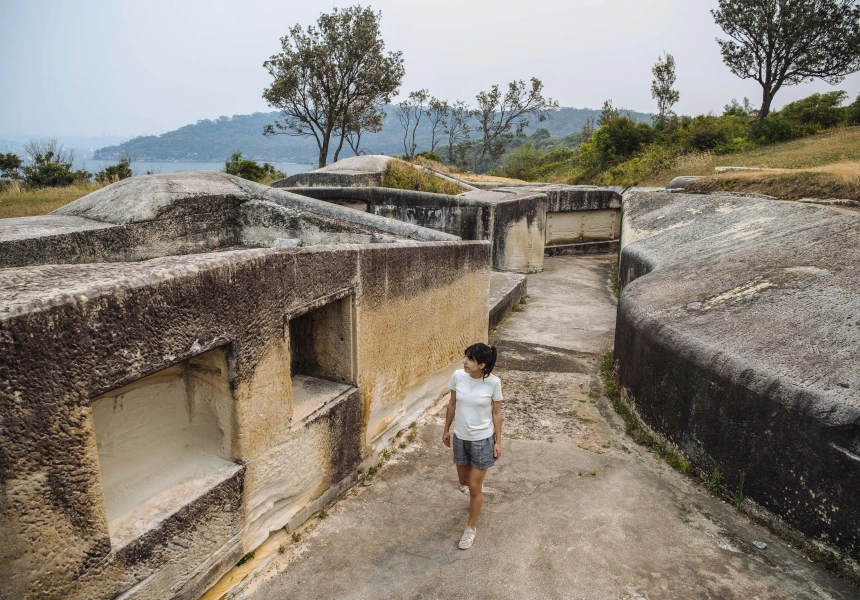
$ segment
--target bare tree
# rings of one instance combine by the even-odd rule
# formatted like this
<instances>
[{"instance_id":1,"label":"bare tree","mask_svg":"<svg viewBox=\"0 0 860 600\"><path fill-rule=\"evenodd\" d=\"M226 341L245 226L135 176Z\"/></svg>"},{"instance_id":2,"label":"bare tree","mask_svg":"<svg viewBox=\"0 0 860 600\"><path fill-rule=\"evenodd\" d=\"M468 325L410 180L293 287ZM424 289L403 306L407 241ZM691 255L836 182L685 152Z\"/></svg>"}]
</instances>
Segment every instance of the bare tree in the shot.
<instances>
[{"instance_id":1,"label":"bare tree","mask_svg":"<svg viewBox=\"0 0 860 600\"><path fill-rule=\"evenodd\" d=\"M390 102L390 96L396 93L404 73L401 52L384 53L384 43L380 36L379 25L381 14L358 5L340 10L336 8L329 14L321 14L316 25L304 29L299 25L290 28L288 35L281 39L282 51L263 64L275 81L262 94L270 105L281 110L281 118L265 128L264 135L281 134L314 137L319 148L318 167L326 165L333 133L340 137L335 154L337 158L348 133L367 125L376 128L377 120L368 117L372 108Z\"/></svg>"},{"instance_id":2,"label":"bare tree","mask_svg":"<svg viewBox=\"0 0 860 600\"><path fill-rule=\"evenodd\" d=\"M479 163L488 152L492 158L497 159L504 155L506 141L515 137L523 137L525 128L529 125L529 118L535 116L539 123L547 119L549 110L558 107L558 103L549 98L543 98L543 83L538 78L531 78L529 86L522 80L510 82L507 91L503 93L497 85L493 85L489 92L481 92L476 96L477 104L476 116L483 138L476 141L477 149L473 158L473 171L477 172Z\"/></svg>"},{"instance_id":3,"label":"bare tree","mask_svg":"<svg viewBox=\"0 0 860 600\"><path fill-rule=\"evenodd\" d=\"M71 167L74 164L75 154L74 150L69 150L55 138L41 138L39 139L31 139L23 145L25 151L31 161L35 161L37 157L41 157L47 162L62 164L67 164Z\"/></svg>"},{"instance_id":4,"label":"bare tree","mask_svg":"<svg viewBox=\"0 0 860 600\"><path fill-rule=\"evenodd\" d=\"M432 96L428 103L428 107L425 114L429 120L431 129L431 139L430 152L434 152L436 146L441 140L444 133L446 122L449 115L450 109L447 101L441 101Z\"/></svg>"},{"instance_id":5,"label":"bare tree","mask_svg":"<svg viewBox=\"0 0 860 600\"><path fill-rule=\"evenodd\" d=\"M470 120L473 118L474 114L465 102L459 100L454 102L450 109L449 117L446 123L443 133L447 138L447 151L449 164L453 165L462 166L466 164L465 154L470 144L469 142L471 130Z\"/></svg>"},{"instance_id":6,"label":"bare tree","mask_svg":"<svg viewBox=\"0 0 860 600\"><path fill-rule=\"evenodd\" d=\"M676 80L675 69L675 62L674 58L671 54L665 53L664 56L659 57L652 70L654 77L651 88L652 92L652 98L656 99L658 104L658 114L655 119L657 125L662 128L665 123L667 116L672 114L672 106L678 102L679 98L679 92L672 88Z\"/></svg>"},{"instance_id":7,"label":"bare tree","mask_svg":"<svg viewBox=\"0 0 860 600\"><path fill-rule=\"evenodd\" d=\"M716 22L731 39L727 40L717 39L724 61L737 77L756 80L762 86L762 102L758 115L761 120L768 115L774 97L781 87L821 79L833 85L842 81L846 75L860 70L860 9L854 0L719 0L719 8L711 11Z\"/></svg>"},{"instance_id":8,"label":"bare tree","mask_svg":"<svg viewBox=\"0 0 860 600\"><path fill-rule=\"evenodd\" d=\"M410 92L407 98L396 105L396 111L397 117L401 125L404 129L404 135L403 142L405 155L409 160L413 160L417 146L416 137L416 132L422 118L425 114L425 106L429 97L429 92L426 88L421 90Z\"/></svg>"}]
</instances>

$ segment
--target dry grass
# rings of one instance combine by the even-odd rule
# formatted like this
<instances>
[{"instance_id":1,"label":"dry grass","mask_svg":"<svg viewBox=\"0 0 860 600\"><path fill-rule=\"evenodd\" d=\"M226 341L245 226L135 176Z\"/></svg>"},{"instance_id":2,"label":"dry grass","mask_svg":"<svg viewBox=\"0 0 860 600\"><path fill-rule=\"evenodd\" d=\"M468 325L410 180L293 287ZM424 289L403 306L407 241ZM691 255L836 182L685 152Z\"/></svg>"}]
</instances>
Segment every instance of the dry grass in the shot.
<instances>
[{"instance_id":1,"label":"dry grass","mask_svg":"<svg viewBox=\"0 0 860 600\"><path fill-rule=\"evenodd\" d=\"M398 189L456 195L465 191L462 187L455 183L436 176L429 172L417 169L410 163L397 159L392 159L387 163L382 182L383 187Z\"/></svg>"},{"instance_id":2,"label":"dry grass","mask_svg":"<svg viewBox=\"0 0 860 600\"><path fill-rule=\"evenodd\" d=\"M714 174L714 168L718 166L736 166L799 169L808 170L812 168L841 163L860 161L860 127L848 127L831 130L809 137L780 144L760 147L750 151L728 155L703 154L683 157L671 168L646 177L639 185L644 186L664 186L676 176L689 175L698 175L709 176Z\"/></svg>"},{"instance_id":3,"label":"dry grass","mask_svg":"<svg viewBox=\"0 0 860 600\"><path fill-rule=\"evenodd\" d=\"M735 172L716 175L692 182L687 190L697 192L722 191L754 192L768 195L787 200L797 200L805 198L830 199L846 199L860 201L860 161L844 161L833 164L805 169L796 169L783 171Z\"/></svg>"},{"instance_id":4,"label":"dry grass","mask_svg":"<svg viewBox=\"0 0 860 600\"><path fill-rule=\"evenodd\" d=\"M14 183L8 188L0 192L0 218L7 218L43 215L71 202L102 187L102 184L91 183L77 184L63 188L47 188L26 190Z\"/></svg>"},{"instance_id":5,"label":"dry grass","mask_svg":"<svg viewBox=\"0 0 860 600\"><path fill-rule=\"evenodd\" d=\"M447 174L469 182L487 182L510 183L525 183L525 181L517 179L479 174L467 173L459 169L421 157L416 157L414 162L419 165L427 167Z\"/></svg>"}]
</instances>

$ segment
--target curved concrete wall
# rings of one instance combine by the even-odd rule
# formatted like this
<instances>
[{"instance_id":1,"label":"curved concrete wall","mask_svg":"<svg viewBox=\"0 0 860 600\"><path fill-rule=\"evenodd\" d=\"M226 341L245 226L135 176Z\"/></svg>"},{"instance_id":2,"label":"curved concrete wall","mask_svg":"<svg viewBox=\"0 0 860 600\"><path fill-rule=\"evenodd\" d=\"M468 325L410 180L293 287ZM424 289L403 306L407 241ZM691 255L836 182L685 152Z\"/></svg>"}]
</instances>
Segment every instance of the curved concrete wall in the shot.
<instances>
[{"instance_id":1,"label":"curved concrete wall","mask_svg":"<svg viewBox=\"0 0 860 600\"><path fill-rule=\"evenodd\" d=\"M615 347L621 385L628 390L636 410L647 424L677 445L705 475L721 470L729 492L735 493L744 477L743 494L811 538L860 560L860 325L860 214L785 202L732 197L635 192L625 198L620 272L625 286L619 302Z\"/></svg>"}]
</instances>

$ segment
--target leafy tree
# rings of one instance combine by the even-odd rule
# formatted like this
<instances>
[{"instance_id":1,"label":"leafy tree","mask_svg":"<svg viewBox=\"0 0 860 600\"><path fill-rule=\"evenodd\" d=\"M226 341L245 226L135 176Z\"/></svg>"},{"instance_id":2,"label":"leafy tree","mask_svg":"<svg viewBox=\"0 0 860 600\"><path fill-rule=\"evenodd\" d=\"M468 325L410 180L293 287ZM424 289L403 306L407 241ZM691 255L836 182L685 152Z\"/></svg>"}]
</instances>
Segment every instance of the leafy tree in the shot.
<instances>
[{"instance_id":1,"label":"leafy tree","mask_svg":"<svg viewBox=\"0 0 860 600\"><path fill-rule=\"evenodd\" d=\"M107 184L114 183L120 180L134 176L130 166L132 162L130 156L125 156L120 159L118 164L105 167L95 175L95 180L100 183Z\"/></svg>"},{"instance_id":2,"label":"leafy tree","mask_svg":"<svg viewBox=\"0 0 860 600\"><path fill-rule=\"evenodd\" d=\"M678 102L679 98L679 92L672 88L676 80L675 69L675 60L671 54L666 53L653 65L652 72L654 76L651 87L652 93L652 98L657 99L658 109L658 114L655 118L655 122L657 126L662 128L665 124L667 116L672 114L672 106Z\"/></svg>"},{"instance_id":3,"label":"leafy tree","mask_svg":"<svg viewBox=\"0 0 860 600\"><path fill-rule=\"evenodd\" d=\"M413 160L417 146L416 139L416 132L422 118L425 114L425 104L429 98L429 92L425 88L421 90L410 92L407 98L396 105L396 115L400 123L404 130L403 140L404 156L406 160Z\"/></svg>"},{"instance_id":4,"label":"leafy tree","mask_svg":"<svg viewBox=\"0 0 860 600\"><path fill-rule=\"evenodd\" d=\"M0 180L15 180L19 179L21 175L20 170L23 164L22 159L15 153L8 153L6 154L0 153Z\"/></svg>"},{"instance_id":5,"label":"leafy tree","mask_svg":"<svg viewBox=\"0 0 860 600\"><path fill-rule=\"evenodd\" d=\"M303 30L298 24L290 28L288 35L281 38L282 52L272 57L263 64L275 81L264 91L263 96L271 106L281 110L281 118L265 128L264 135L282 134L313 137L319 149L318 167L326 165L333 133L340 138L334 156L336 160L346 138L369 127L371 131L381 125L376 108L390 101L391 95L396 93L404 73L401 52L385 52L379 29L381 14L357 5L343 9L334 8L331 14L321 14L316 25Z\"/></svg>"},{"instance_id":6,"label":"leafy tree","mask_svg":"<svg viewBox=\"0 0 860 600\"><path fill-rule=\"evenodd\" d=\"M852 104L846 107L847 117L847 123L850 125L860 125L860 93Z\"/></svg>"},{"instance_id":7,"label":"leafy tree","mask_svg":"<svg viewBox=\"0 0 860 600\"><path fill-rule=\"evenodd\" d=\"M543 96L543 84L539 79L532 77L528 86L523 80L514 81L508 84L508 90L503 93L497 84L492 86L489 92L481 92L476 96L477 106L475 113L482 136L476 143L476 151L473 157L473 171L477 173L478 165L488 152L493 159L499 159L505 152L505 142L515 137L523 137L530 117L535 116L540 123L547 119L549 110L559 106L557 102Z\"/></svg>"},{"instance_id":8,"label":"leafy tree","mask_svg":"<svg viewBox=\"0 0 860 600\"><path fill-rule=\"evenodd\" d=\"M345 138L348 144L356 156L370 153L369 149L361 147L361 140L363 132L372 133L378 133L382 131L384 119L387 115L385 112L377 107L371 107L362 114L350 114L342 130L345 131Z\"/></svg>"},{"instance_id":9,"label":"leafy tree","mask_svg":"<svg viewBox=\"0 0 860 600\"><path fill-rule=\"evenodd\" d=\"M74 151L68 151L55 138L31 139L24 147L32 162L21 167L24 183L28 187L40 188L45 187L66 187L79 182L88 181L92 175L84 170L72 170L74 159Z\"/></svg>"},{"instance_id":10,"label":"leafy tree","mask_svg":"<svg viewBox=\"0 0 860 600\"><path fill-rule=\"evenodd\" d=\"M443 132L447 139L447 156L449 164L461 166L466 164L465 156L470 146L470 140L471 126L470 121L473 116L473 112L465 102L458 100L451 106L449 116Z\"/></svg>"},{"instance_id":11,"label":"leafy tree","mask_svg":"<svg viewBox=\"0 0 860 600\"><path fill-rule=\"evenodd\" d=\"M797 124L808 128L807 133L813 133L819 130L835 127L843 123L846 119L846 111L840 107L848 97L848 94L842 90L822 94L816 93L805 98L788 104L779 111L780 115Z\"/></svg>"},{"instance_id":12,"label":"leafy tree","mask_svg":"<svg viewBox=\"0 0 860 600\"><path fill-rule=\"evenodd\" d=\"M754 79L762 86L762 100L758 118L763 119L768 116L774 96L782 87L819 79L834 85L842 81L845 76L860 69L860 7L855 6L855 0L719 0L719 8L711 12L716 22L731 39L725 40L717 39L724 61L735 75L743 79Z\"/></svg>"},{"instance_id":13,"label":"leafy tree","mask_svg":"<svg viewBox=\"0 0 860 600\"><path fill-rule=\"evenodd\" d=\"M609 123L613 119L621 116L621 112L620 109L614 108L611 99L604 101L598 122L598 126L602 126Z\"/></svg>"},{"instance_id":14,"label":"leafy tree","mask_svg":"<svg viewBox=\"0 0 860 600\"><path fill-rule=\"evenodd\" d=\"M440 142L445 129L445 125L450 112L450 108L447 101L441 101L432 96L428 103L428 107L425 113L429 120L431 131L431 139L430 152L435 152L436 145Z\"/></svg>"},{"instance_id":15,"label":"leafy tree","mask_svg":"<svg viewBox=\"0 0 860 600\"><path fill-rule=\"evenodd\" d=\"M242 158L242 152L238 150L232 154L230 159L225 162L225 172L232 175L256 182L261 182L265 180L270 180L281 179L285 177L284 173L276 169L273 165L266 163L260 165L255 161Z\"/></svg>"},{"instance_id":16,"label":"leafy tree","mask_svg":"<svg viewBox=\"0 0 860 600\"><path fill-rule=\"evenodd\" d=\"M753 107L748 98L744 97L743 104L739 103L736 99L732 99L731 103L724 106L723 116L754 117L758 112L758 108Z\"/></svg>"}]
</instances>

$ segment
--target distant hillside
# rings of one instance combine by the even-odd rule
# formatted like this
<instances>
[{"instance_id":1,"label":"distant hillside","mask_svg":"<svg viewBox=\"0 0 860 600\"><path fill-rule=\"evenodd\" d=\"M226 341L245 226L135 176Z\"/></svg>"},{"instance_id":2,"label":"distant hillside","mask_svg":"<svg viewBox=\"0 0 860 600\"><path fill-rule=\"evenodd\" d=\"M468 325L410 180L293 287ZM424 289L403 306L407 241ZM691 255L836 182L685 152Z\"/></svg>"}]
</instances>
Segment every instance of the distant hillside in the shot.
<instances>
[{"instance_id":1,"label":"distant hillside","mask_svg":"<svg viewBox=\"0 0 860 600\"><path fill-rule=\"evenodd\" d=\"M311 138L300 138L283 135L267 138L262 135L263 128L274 121L279 112L246 115L222 116L215 120L203 120L157 136L141 136L118 145L97 149L93 159L115 160L127 153L138 161L224 161L234 150L241 150L245 157L260 161L315 163L318 155L317 143ZM545 127L553 137L562 137L581 130L583 123L590 117L599 118L600 110L590 109L562 108L552 112L552 118L539 125L534 119L526 133L531 134L539 127ZM361 141L371 152L391 155L404 153L402 141L403 131L395 116L394 107L388 106L383 132L368 135ZM428 150L430 143L429 127L424 119L418 135L418 150ZM651 114L632 112L635 118L650 122ZM351 156L351 150L345 146L341 156Z\"/></svg>"}]
</instances>

